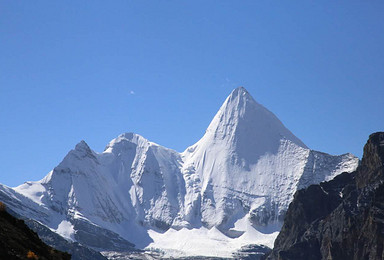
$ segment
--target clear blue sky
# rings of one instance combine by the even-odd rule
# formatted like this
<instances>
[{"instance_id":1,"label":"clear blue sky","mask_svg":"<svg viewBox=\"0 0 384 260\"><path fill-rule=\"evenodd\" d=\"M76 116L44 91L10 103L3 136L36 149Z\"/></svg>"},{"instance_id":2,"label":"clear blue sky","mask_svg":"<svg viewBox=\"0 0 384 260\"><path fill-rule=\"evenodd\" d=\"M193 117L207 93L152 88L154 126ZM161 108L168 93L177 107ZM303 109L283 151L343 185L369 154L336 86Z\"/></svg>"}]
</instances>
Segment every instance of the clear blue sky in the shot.
<instances>
[{"instance_id":1,"label":"clear blue sky","mask_svg":"<svg viewBox=\"0 0 384 260\"><path fill-rule=\"evenodd\" d=\"M363 146L371 132L384 130L384 1L225 1L33 1L1 0L0 6L0 183L15 186L29 180L39 180L62 160L68 151L83 139L97 152L101 152L109 141L124 132L136 132L150 140L181 152L199 139L224 100L233 88L241 85L248 89L255 99L276 114L285 125L310 148L333 154L349 152L361 157Z\"/></svg>"}]
</instances>

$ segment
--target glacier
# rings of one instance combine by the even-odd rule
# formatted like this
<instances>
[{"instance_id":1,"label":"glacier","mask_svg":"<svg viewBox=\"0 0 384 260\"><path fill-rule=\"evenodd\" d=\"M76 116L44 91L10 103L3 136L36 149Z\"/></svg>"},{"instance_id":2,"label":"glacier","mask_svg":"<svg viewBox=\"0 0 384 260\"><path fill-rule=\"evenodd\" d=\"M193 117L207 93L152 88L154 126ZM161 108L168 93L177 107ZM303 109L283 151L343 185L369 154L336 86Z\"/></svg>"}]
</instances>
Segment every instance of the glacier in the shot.
<instances>
[{"instance_id":1,"label":"glacier","mask_svg":"<svg viewBox=\"0 0 384 260\"><path fill-rule=\"evenodd\" d=\"M309 149L305 144L286 128L274 114L253 99L245 88L239 87L228 96L199 141L181 153L154 143L135 133L125 133L112 140L101 153L94 152L83 140L67 154L61 163L40 181L28 182L14 188L0 185L0 198L15 212L41 223L68 240L75 241L102 252L122 252L132 250L134 245L137 249L160 250L165 257L194 256L208 256L229 257L240 247L250 244L260 244L271 247L280 229L286 212L296 190L331 179L340 173L354 171L359 163L358 158L349 153L335 156Z\"/></svg>"}]
</instances>

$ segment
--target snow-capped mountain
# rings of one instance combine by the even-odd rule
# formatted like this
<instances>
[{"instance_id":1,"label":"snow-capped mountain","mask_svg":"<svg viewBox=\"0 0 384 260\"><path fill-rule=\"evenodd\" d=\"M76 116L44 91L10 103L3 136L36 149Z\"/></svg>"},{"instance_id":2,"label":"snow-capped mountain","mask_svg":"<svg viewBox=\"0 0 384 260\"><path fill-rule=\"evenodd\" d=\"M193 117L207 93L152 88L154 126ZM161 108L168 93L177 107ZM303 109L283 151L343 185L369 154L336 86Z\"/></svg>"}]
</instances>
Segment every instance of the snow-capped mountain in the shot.
<instances>
[{"instance_id":1,"label":"snow-capped mountain","mask_svg":"<svg viewBox=\"0 0 384 260\"><path fill-rule=\"evenodd\" d=\"M190 204L186 204L186 213L189 218L191 212L200 212L202 221L210 226L223 226L224 230L235 222L239 215L249 214L255 225L266 225L277 220L281 220L294 193L298 187L302 187L332 178L343 171L349 171L355 168L358 159L349 154L336 157L312 151L286 128L275 115L254 100L244 88L240 87L234 90L224 103L212 121L202 139L182 153L184 163L183 168L183 175L191 175L201 183L195 191L187 190L188 196L193 198ZM199 205L201 200L201 206L199 210L194 210L195 205Z\"/></svg>"},{"instance_id":2,"label":"snow-capped mountain","mask_svg":"<svg viewBox=\"0 0 384 260\"><path fill-rule=\"evenodd\" d=\"M243 87L234 90L225 101L209 126L204 136L181 154L149 141L139 135L131 133L123 134L110 142L102 153L93 152L83 140L45 178L37 182L27 182L13 189L0 185L0 199L5 201L17 213L36 220L66 238L103 251L122 251L132 249L132 242L139 248L159 248L172 255L199 255L230 256L231 252L247 244L263 244L271 247L280 228L284 216L296 190L332 178L342 172L355 170L359 160L351 154L333 156L311 150L288 130L272 112L256 102Z\"/></svg>"}]
</instances>

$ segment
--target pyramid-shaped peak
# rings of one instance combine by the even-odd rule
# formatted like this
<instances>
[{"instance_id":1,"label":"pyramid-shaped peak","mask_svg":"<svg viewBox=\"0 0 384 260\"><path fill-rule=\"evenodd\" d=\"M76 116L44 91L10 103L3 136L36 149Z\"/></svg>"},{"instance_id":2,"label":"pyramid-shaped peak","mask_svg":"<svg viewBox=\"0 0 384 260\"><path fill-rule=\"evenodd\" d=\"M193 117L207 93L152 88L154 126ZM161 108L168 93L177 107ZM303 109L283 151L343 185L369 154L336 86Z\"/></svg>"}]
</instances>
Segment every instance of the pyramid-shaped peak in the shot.
<instances>
[{"instance_id":1,"label":"pyramid-shaped peak","mask_svg":"<svg viewBox=\"0 0 384 260\"><path fill-rule=\"evenodd\" d=\"M254 112L250 111L260 111L266 109L262 105L256 102L247 90L243 87L239 87L234 89L227 98L224 102L219 111L218 114L223 114L221 113L227 114L226 121L232 121L247 115L253 116Z\"/></svg>"},{"instance_id":2,"label":"pyramid-shaped peak","mask_svg":"<svg viewBox=\"0 0 384 260\"><path fill-rule=\"evenodd\" d=\"M242 86L240 86L238 87L231 92L231 95L235 96L240 95L249 95L249 92Z\"/></svg>"},{"instance_id":3,"label":"pyramid-shaped peak","mask_svg":"<svg viewBox=\"0 0 384 260\"><path fill-rule=\"evenodd\" d=\"M76 144L75 148L68 152L68 153L62 161L58 166L60 168L70 168L81 165L83 163L77 164L77 162L80 162L86 158L90 158L95 161L95 154L89 146L84 140L82 140L77 144Z\"/></svg>"},{"instance_id":4,"label":"pyramid-shaped peak","mask_svg":"<svg viewBox=\"0 0 384 260\"><path fill-rule=\"evenodd\" d=\"M91 150L87 143L83 140L82 140L75 146L75 150L78 151L89 151Z\"/></svg>"},{"instance_id":5,"label":"pyramid-shaped peak","mask_svg":"<svg viewBox=\"0 0 384 260\"><path fill-rule=\"evenodd\" d=\"M306 148L305 144L292 134L272 112L254 100L247 90L243 87L238 87L232 91L225 101L207 129L207 134L206 138L212 138L216 140L230 139L238 144L242 140L244 141L242 146L254 145L258 147L262 147L266 152L272 146L278 146L281 139L287 139L300 146Z\"/></svg>"},{"instance_id":6,"label":"pyramid-shaped peak","mask_svg":"<svg viewBox=\"0 0 384 260\"><path fill-rule=\"evenodd\" d=\"M233 90L222 105L221 110L226 109L224 110L228 110L243 111L246 107L250 108L253 107L253 108L257 107L261 108L262 106L256 102L250 94L245 88L241 86Z\"/></svg>"},{"instance_id":7,"label":"pyramid-shaped peak","mask_svg":"<svg viewBox=\"0 0 384 260\"><path fill-rule=\"evenodd\" d=\"M243 87L237 87L239 88L235 88L228 97L228 99L232 100L238 98L244 98L255 101L254 100L250 93Z\"/></svg>"}]
</instances>

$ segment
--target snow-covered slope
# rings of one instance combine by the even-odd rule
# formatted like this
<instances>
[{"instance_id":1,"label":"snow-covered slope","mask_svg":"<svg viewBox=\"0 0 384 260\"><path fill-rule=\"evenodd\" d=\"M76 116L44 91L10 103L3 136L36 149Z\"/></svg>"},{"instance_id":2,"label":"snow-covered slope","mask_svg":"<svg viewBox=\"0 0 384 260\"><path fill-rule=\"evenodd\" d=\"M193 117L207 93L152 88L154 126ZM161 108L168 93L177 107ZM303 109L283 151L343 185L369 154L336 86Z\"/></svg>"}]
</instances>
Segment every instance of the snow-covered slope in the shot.
<instances>
[{"instance_id":1,"label":"snow-covered slope","mask_svg":"<svg viewBox=\"0 0 384 260\"><path fill-rule=\"evenodd\" d=\"M194 145L190 147L182 154L184 162L183 171L185 175L190 175L192 179L200 179L201 185L196 189L188 191L188 200L186 206L186 216L190 219L196 218L200 219L210 227L215 226L221 227L225 230L237 220L239 215L249 213L255 225L266 225L282 219L294 193L299 186L304 187L321 181L330 179L343 171L351 171L356 167L357 159L349 154L336 157L310 150L282 124L278 118L264 107L256 102L244 88L240 87L234 90L224 103L210 124L203 138ZM194 216L193 212L202 213ZM200 210L193 209L200 206Z\"/></svg>"},{"instance_id":2,"label":"snow-covered slope","mask_svg":"<svg viewBox=\"0 0 384 260\"><path fill-rule=\"evenodd\" d=\"M0 185L0 199L7 200L13 210L38 221L67 238L100 250L130 250L133 242L138 248L160 248L172 255L199 255L230 256L233 250L247 244L264 244L271 247L280 228L283 217L297 189L332 178L343 171L352 171L357 167L358 159L350 154L334 156L310 150L281 123L274 114L256 102L243 87L234 90L226 100L212 121L203 137L181 154L151 142L136 134L130 133L124 134L111 141L102 153L93 152L83 140L66 156L62 162L39 182L28 182L13 189ZM191 237L200 242L190 244Z\"/></svg>"},{"instance_id":3,"label":"snow-covered slope","mask_svg":"<svg viewBox=\"0 0 384 260\"><path fill-rule=\"evenodd\" d=\"M120 240L134 241L136 245L142 247L148 244L151 240L146 231L146 226L164 230L169 228L173 220L182 209L182 198L185 191L184 181L180 171L181 160L179 154L149 141L138 135L131 133L126 133L111 141L103 153L98 154L91 150L83 140L77 145L74 150L70 151L61 163L43 179L37 182L29 182L14 188L15 191L25 196L38 204L51 209L57 216L53 219L37 219L42 223L62 234L63 226L74 233L66 233L67 238L78 241L96 248L111 249L115 248L124 249L127 244ZM112 235L108 233L101 240L99 227L116 233ZM111 235L117 240L112 243L106 243Z\"/></svg>"}]
</instances>

